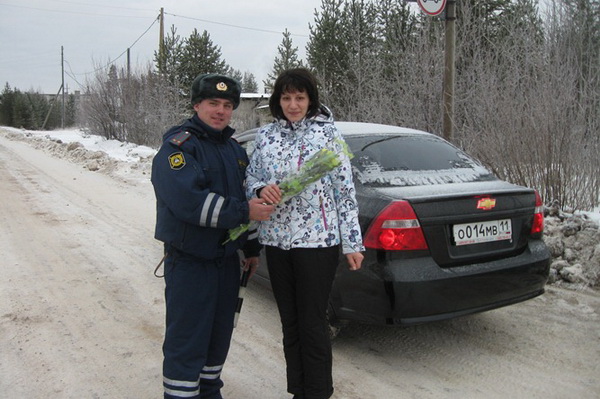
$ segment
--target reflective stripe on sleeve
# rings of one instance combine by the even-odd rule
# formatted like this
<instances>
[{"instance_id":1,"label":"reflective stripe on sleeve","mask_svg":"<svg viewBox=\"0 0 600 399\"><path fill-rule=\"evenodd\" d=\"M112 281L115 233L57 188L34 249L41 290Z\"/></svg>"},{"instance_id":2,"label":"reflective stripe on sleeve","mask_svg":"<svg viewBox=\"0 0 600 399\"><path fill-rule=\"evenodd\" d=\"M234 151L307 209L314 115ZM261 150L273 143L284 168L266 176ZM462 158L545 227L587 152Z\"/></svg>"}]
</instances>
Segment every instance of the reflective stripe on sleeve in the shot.
<instances>
[{"instance_id":1,"label":"reflective stripe on sleeve","mask_svg":"<svg viewBox=\"0 0 600 399\"><path fill-rule=\"evenodd\" d=\"M222 197L218 197L218 199L214 209L211 221L211 227L212 227L216 228L218 225L218 221L221 209L224 204L224 198Z\"/></svg>"},{"instance_id":2,"label":"reflective stripe on sleeve","mask_svg":"<svg viewBox=\"0 0 600 399\"><path fill-rule=\"evenodd\" d=\"M256 239L258 236L258 230L250 230L248 238L248 240Z\"/></svg>"},{"instance_id":3,"label":"reflective stripe on sleeve","mask_svg":"<svg viewBox=\"0 0 600 399\"><path fill-rule=\"evenodd\" d=\"M199 225L206 227L212 227L216 228L218 224L219 215L221 210L224 203L224 198L214 193L209 193L206 198L203 205L200 216ZM214 203L214 208L211 214L210 210Z\"/></svg>"}]
</instances>

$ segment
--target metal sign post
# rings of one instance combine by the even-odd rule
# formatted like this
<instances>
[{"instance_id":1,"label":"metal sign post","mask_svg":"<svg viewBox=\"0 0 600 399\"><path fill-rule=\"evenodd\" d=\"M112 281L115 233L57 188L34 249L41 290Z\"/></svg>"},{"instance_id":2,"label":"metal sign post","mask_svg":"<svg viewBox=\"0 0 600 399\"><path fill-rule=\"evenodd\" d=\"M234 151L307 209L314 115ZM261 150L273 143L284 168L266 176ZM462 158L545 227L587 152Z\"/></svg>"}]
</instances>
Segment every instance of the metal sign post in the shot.
<instances>
[{"instance_id":1,"label":"metal sign post","mask_svg":"<svg viewBox=\"0 0 600 399\"><path fill-rule=\"evenodd\" d=\"M445 29L445 67L444 72L443 95L443 136L446 140L451 141L453 137L454 123L454 88L455 66L455 21L456 17L455 8L455 0L449 0L446 8Z\"/></svg>"},{"instance_id":2,"label":"metal sign post","mask_svg":"<svg viewBox=\"0 0 600 399\"><path fill-rule=\"evenodd\" d=\"M443 86L443 136L446 140L451 141L453 136L454 114L453 100L454 94L455 54L455 6L456 0L416 0L419 6L424 13L431 16L436 16L442 14L445 10L445 62Z\"/></svg>"}]
</instances>

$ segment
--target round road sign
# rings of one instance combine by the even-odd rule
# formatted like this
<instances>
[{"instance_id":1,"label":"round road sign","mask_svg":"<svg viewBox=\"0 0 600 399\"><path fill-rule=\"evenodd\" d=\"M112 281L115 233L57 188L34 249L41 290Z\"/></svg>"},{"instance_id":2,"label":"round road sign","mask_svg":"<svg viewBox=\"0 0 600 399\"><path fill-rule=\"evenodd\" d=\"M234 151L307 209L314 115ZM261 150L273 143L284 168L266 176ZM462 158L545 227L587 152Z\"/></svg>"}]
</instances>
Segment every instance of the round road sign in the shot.
<instances>
[{"instance_id":1,"label":"round road sign","mask_svg":"<svg viewBox=\"0 0 600 399\"><path fill-rule=\"evenodd\" d=\"M418 5L419 5L423 12L429 15L434 16L439 15L444 9L446 4L446 0L417 0Z\"/></svg>"}]
</instances>

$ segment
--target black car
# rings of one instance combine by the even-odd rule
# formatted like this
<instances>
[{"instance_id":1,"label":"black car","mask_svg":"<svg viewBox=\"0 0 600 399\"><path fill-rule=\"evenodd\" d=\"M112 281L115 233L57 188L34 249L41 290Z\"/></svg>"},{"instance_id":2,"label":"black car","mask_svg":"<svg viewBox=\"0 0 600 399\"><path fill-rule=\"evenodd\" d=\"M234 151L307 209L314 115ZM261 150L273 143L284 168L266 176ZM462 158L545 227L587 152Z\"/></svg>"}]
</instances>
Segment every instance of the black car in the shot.
<instances>
[{"instance_id":1,"label":"black car","mask_svg":"<svg viewBox=\"0 0 600 399\"><path fill-rule=\"evenodd\" d=\"M329 317L331 321L349 320L375 324L408 325L451 318L484 311L524 301L542 294L549 274L550 254L542 239L544 218L542 201L536 190L500 180L478 161L438 136L417 130L385 125L349 122L336 122L354 156L352 162L359 209L359 217L366 249L362 270L348 271L345 257L341 257L330 299ZM257 128L234 136L250 154ZM268 279L267 268L263 266L257 272L258 278Z\"/></svg>"}]
</instances>

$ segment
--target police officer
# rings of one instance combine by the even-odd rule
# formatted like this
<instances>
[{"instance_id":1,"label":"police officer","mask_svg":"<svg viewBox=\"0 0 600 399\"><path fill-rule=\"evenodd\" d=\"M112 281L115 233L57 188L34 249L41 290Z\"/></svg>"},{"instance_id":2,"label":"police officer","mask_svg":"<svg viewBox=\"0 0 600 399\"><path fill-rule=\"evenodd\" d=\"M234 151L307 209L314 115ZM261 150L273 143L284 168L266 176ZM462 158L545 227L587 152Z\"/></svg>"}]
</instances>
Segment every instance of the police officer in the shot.
<instances>
[{"instance_id":1,"label":"police officer","mask_svg":"<svg viewBox=\"0 0 600 399\"><path fill-rule=\"evenodd\" d=\"M275 208L259 199L246 200L243 186L248 159L244 149L231 138L234 131L229 124L234 109L239 105L241 88L238 82L226 76L215 74L203 74L194 79L191 88L191 100L195 114L181 125L173 127L164 134L162 146L153 160L151 179L157 200L157 214L155 238L163 242L166 256L164 263L166 314L166 329L163 347L163 381L165 398L221 398L220 390L223 385L220 375L229 349L240 280L240 265L253 271L258 265L260 246L256 238L248 240L247 233L236 240L227 242L227 231L251 220L267 220ZM245 258L241 264L238 253L239 248L243 250Z\"/></svg>"}]
</instances>

